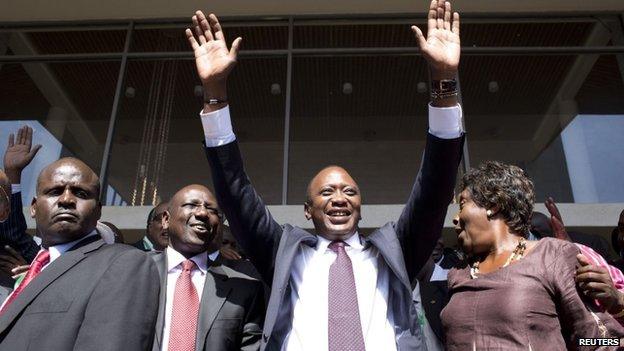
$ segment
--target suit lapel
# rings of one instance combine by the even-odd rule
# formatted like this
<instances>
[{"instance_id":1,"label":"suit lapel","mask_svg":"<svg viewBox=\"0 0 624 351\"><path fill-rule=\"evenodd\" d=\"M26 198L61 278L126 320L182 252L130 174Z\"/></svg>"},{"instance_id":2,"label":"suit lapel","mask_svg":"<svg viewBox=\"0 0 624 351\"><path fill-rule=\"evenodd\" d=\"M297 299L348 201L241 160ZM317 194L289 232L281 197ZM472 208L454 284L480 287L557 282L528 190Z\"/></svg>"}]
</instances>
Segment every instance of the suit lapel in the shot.
<instances>
[{"instance_id":1,"label":"suit lapel","mask_svg":"<svg viewBox=\"0 0 624 351\"><path fill-rule=\"evenodd\" d=\"M219 312L226 300L231 290L229 275L223 268L221 257L219 256L215 262L208 268L200 305L197 328L196 343L195 350L203 350L207 335Z\"/></svg>"},{"instance_id":2,"label":"suit lapel","mask_svg":"<svg viewBox=\"0 0 624 351\"><path fill-rule=\"evenodd\" d=\"M159 304L158 315L156 325L156 340L158 347L159 351L162 347L162 341L164 325L166 303L167 287L167 257L165 252L163 252L158 254L154 254L152 257L155 262L159 272L160 283L161 289L160 288Z\"/></svg>"},{"instance_id":3,"label":"suit lapel","mask_svg":"<svg viewBox=\"0 0 624 351\"><path fill-rule=\"evenodd\" d=\"M104 241L98 238L96 241L86 244L80 246L76 245L74 250L65 253L48 266L33 280L23 289L18 298L11 303L0 317L0 334L4 332L6 329L14 320L45 288L70 269L86 257L86 254L99 248L105 244Z\"/></svg>"},{"instance_id":4,"label":"suit lapel","mask_svg":"<svg viewBox=\"0 0 624 351\"><path fill-rule=\"evenodd\" d=\"M318 238L310 233L300 228L285 225L284 231L279 246L276 256L275 269L273 280L271 287L271 296L265 320L265 330L267 335L271 335L285 293L288 287L293 261L295 256L298 251L300 244L304 244L313 247L317 244Z\"/></svg>"},{"instance_id":5,"label":"suit lapel","mask_svg":"<svg viewBox=\"0 0 624 351\"><path fill-rule=\"evenodd\" d=\"M387 224L372 233L367 239L374 246L378 248L382 256L396 277L398 277L403 285L409 290L411 291L411 285L405 268L405 264L403 256L403 252L394 230L391 224Z\"/></svg>"}]
</instances>

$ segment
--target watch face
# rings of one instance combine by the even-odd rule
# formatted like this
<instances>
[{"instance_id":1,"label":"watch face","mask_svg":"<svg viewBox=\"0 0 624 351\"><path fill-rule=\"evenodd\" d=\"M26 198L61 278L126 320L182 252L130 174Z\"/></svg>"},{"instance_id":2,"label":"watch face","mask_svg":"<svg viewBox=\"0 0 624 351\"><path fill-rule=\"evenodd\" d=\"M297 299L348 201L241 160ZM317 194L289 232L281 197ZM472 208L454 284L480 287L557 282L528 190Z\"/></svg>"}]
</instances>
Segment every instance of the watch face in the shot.
<instances>
[{"instance_id":1,"label":"watch face","mask_svg":"<svg viewBox=\"0 0 624 351\"><path fill-rule=\"evenodd\" d=\"M451 79L453 80L446 80L432 81L432 90L442 92L447 92L456 90L457 83L455 79Z\"/></svg>"}]
</instances>

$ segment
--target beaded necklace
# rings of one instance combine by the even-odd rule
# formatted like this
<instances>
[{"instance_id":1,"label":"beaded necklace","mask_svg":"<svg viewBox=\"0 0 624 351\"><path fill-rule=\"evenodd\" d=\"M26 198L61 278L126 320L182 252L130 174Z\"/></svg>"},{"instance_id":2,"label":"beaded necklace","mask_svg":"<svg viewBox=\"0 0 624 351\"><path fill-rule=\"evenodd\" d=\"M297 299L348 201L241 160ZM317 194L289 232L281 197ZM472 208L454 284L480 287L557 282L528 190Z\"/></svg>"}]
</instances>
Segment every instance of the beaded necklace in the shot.
<instances>
[{"instance_id":1,"label":"beaded necklace","mask_svg":"<svg viewBox=\"0 0 624 351\"><path fill-rule=\"evenodd\" d=\"M526 239L521 237L516 247L501 268L508 266L512 262L520 259L523 257L526 247ZM479 261L475 261L472 265L470 269L470 275L472 279L476 279L479 272Z\"/></svg>"}]
</instances>

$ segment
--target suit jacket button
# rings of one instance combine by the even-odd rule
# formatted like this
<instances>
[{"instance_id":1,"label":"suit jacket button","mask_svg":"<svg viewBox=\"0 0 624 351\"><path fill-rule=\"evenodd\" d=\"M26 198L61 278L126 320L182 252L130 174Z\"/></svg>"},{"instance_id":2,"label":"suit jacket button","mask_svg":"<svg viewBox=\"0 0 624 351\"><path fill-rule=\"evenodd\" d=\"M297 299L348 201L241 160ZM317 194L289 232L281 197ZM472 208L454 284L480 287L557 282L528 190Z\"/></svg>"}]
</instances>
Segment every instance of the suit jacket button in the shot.
<instances>
[{"instance_id":1,"label":"suit jacket button","mask_svg":"<svg viewBox=\"0 0 624 351\"><path fill-rule=\"evenodd\" d=\"M431 304L435 304L436 302L436 300L431 300L430 302Z\"/></svg>"}]
</instances>

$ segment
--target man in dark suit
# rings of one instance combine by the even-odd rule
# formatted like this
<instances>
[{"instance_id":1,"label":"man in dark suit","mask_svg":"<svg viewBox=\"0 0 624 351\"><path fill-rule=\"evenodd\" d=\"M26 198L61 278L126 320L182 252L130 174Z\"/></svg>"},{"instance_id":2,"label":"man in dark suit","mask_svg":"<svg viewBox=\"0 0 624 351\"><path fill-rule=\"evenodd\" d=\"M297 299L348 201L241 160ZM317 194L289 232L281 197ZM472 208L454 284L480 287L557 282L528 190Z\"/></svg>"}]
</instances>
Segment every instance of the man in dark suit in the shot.
<instances>
[{"instance_id":1,"label":"man in dark suit","mask_svg":"<svg viewBox=\"0 0 624 351\"><path fill-rule=\"evenodd\" d=\"M152 255L160 272L161 291L158 318L153 351L166 350L170 351L195 350L225 351L230 350L259 350L264 312L263 288L260 281L245 274L237 268L238 262L225 259L219 253L222 237L222 218L215 197L206 187L199 185L190 185L178 191L170 200L168 210L163 213L163 227L169 232L170 244L162 253Z\"/></svg>"},{"instance_id":2,"label":"man in dark suit","mask_svg":"<svg viewBox=\"0 0 624 351\"><path fill-rule=\"evenodd\" d=\"M115 244L106 245L95 229L101 214L99 178L85 163L73 158L63 158L46 167L38 177L36 196L31 205L31 216L35 218L37 231L42 239L42 249L38 252L25 277L0 308L0 350L17 351L31 349L60 350L146 350L150 348L153 339L159 293L158 272L154 263L147 255L126 245Z\"/></svg>"},{"instance_id":3,"label":"man in dark suit","mask_svg":"<svg viewBox=\"0 0 624 351\"><path fill-rule=\"evenodd\" d=\"M146 230L146 235L140 240L133 244L133 246L142 250L143 251L155 251L162 252L167 246L169 242L167 231L162 228L162 214L166 211L168 204L165 200L156 205L148 214Z\"/></svg>"},{"instance_id":4,"label":"man in dark suit","mask_svg":"<svg viewBox=\"0 0 624 351\"><path fill-rule=\"evenodd\" d=\"M429 64L432 80L432 103L430 109L430 130L421 167L408 201L397 223L389 223L366 237L360 235L358 228L361 200L359 187L346 170L337 166L330 166L320 171L310 182L304 208L305 217L314 223L317 236L295 227L277 224L255 191L246 174L230 121L226 85L227 77L235 64L241 38L235 39L229 51L220 25L214 14L206 18L200 10L193 17L194 31L187 29L186 34L195 54L197 70L205 92L204 108L200 116L204 128L206 149L218 200L228 219L231 230L267 284L273 284L265 322L262 348L269 350L419 350L424 348L416 310L412 303L410 282L429 257L441 231L448 205L452 197L463 141L460 110L457 104L457 85L455 79L460 56L459 35L459 14L451 12L450 2L432 1L429 13L427 39L417 27L412 27L421 51Z\"/></svg>"}]
</instances>

